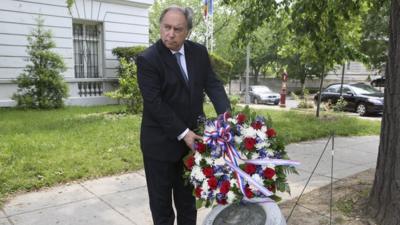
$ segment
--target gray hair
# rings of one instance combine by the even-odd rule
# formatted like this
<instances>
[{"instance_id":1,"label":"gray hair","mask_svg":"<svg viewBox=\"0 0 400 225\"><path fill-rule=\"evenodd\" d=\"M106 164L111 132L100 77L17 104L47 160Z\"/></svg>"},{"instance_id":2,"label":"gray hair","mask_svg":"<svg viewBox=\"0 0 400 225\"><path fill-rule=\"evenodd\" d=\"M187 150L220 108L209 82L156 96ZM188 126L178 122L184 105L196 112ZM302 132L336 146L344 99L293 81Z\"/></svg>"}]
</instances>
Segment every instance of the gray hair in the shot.
<instances>
[{"instance_id":1,"label":"gray hair","mask_svg":"<svg viewBox=\"0 0 400 225\"><path fill-rule=\"evenodd\" d=\"M159 20L160 25L166 13L170 11L177 11L183 14L184 15L187 22L187 27L189 31L192 29L193 25L193 10L189 7L181 7L176 5L172 5L167 8L163 10L161 14Z\"/></svg>"}]
</instances>

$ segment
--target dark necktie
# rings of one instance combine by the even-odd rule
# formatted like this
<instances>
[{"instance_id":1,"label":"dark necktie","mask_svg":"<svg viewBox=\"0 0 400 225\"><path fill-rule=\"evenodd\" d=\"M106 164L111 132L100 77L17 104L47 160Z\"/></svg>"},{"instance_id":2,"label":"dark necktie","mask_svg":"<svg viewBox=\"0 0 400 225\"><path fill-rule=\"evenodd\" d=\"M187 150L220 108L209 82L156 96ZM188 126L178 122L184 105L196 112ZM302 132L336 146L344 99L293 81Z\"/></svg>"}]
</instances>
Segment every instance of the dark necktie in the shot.
<instances>
[{"instance_id":1,"label":"dark necktie","mask_svg":"<svg viewBox=\"0 0 400 225\"><path fill-rule=\"evenodd\" d=\"M174 53L175 56L180 69L182 75L186 83L187 85L188 83L188 77L184 70L183 69L180 58L182 54L179 52Z\"/></svg>"}]
</instances>

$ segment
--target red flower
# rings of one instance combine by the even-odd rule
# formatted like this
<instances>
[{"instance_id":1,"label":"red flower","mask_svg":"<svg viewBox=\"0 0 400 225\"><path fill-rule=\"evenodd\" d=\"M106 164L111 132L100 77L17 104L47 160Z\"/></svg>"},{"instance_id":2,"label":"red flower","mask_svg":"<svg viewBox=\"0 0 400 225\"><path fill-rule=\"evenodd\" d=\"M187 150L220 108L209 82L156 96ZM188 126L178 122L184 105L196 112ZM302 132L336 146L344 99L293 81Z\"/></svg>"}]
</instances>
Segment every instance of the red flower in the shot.
<instances>
[{"instance_id":1,"label":"red flower","mask_svg":"<svg viewBox=\"0 0 400 225\"><path fill-rule=\"evenodd\" d=\"M219 199L217 197L217 200L218 204L225 205L227 204L227 202L225 198Z\"/></svg>"},{"instance_id":2,"label":"red flower","mask_svg":"<svg viewBox=\"0 0 400 225\"><path fill-rule=\"evenodd\" d=\"M276 135L276 131L272 128L268 128L270 129L267 129L266 133L269 138L271 137L275 137Z\"/></svg>"},{"instance_id":3,"label":"red flower","mask_svg":"<svg viewBox=\"0 0 400 225\"><path fill-rule=\"evenodd\" d=\"M251 125L254 129L259 130L261 129L262 125L263 124L259 121L255 121L257 122L253 122Z\"/></svg>"},{"instance_id":4,"label":"red flower","mask_svg":"<svg viewBox=\"0 0 400 225\"><path fill-rule=\"evenodd\" d=\"M204 143L198 142L197 144L196 142L196 147L195 147L198 152L202 154L203 153L206 151L206 145Z\"/></svg>"},{"instance_id":5,"label":"red flower","mask_svg":"<svg viewBox=\"0 0 400 225\"><path fill-rule=\"evenodd\" d=\"M226 180L222 182L220 189L220 193L225 194L228 192L229 192L230 187L230 183L229 180Z\"/></svg>"},{"instance_id":6,"label":"red flower","mask_svg":"<svg viewBox=\"0 0 400 225\"><path fill-rule=\"evenodd\" d=\"M245 122L246 118L246 116L244 114L240 113L237 115L237 121L239 124L243 124Z\"/></svg>"},{"instance_id":7,"label":"red flower","mask_svg":"<svg viewBox=\"0 0 400 225\"><path fill-rule=\"evenodd\" d=\"M245 194L247 198L253 198L254 196L254 194L248 186L246 186L245 189Z\"/></svg>"},{"instance_id":8,"label":"red flower","mask_svg":"<svg viewBox=\"0 0 400 225\"><path fill-rule=\"evenodd\" d=\"M203 191L201 187L199 185L197 188L196 186L195 192L195 196L198 198L202 197L201 196L201 192Z\"/></svg>"},{"instance_id":9,"label":"red flower","mask_svg":"<svg viewBox=\"0 0 400 225\"><path fill-rule=\"evenodd\" d=\"M267 188L268 190L275 193L276 189L276 188L275 184L270 184L272 185L268 185Z\"/></svg>"},{"instance_id":10,"label":"red flower","mask_svg":"<svg viewBox=\"0 0 400 225\"><path fill-rule=\"evenodd\" d=\"M202 170L203 174L208 178L209 178L214 175L214 172L212 167L208 166L209 167L204 167Z\"/></svg>"},{"instance_id":11,"label":"red flower","mask_svg":"<svg viewBox=\"0 0 400 225\"><path fill-rule=\"evenodd\" d=\"M256 166L253 164L245 164L245 166L244 171L250 175L253 175L256 171Z\"/></svg>"},{"instance_id":12,"label":"red flower","mask_svg":"<svg viewBox=\"0 0 400 225\"><path fill-rule=\"evenodd\" d=\"M213 190L215 190L217 187L218 182L216 178L213 176L209 178L207 182L208 182L209 187Z\"/></svg>"},{"instance_id":13,"label":"red flower","mask_svg":"<svg viewBox=\"0 0 400 225\"><path fill-rule=\"evenodd\" d=\"M270 179L272 179L275 174L275 173L274 169L270 168L266 168L263 172L265 178Z\"/></svg>"},{"instance_id":14,"label":"red flower","mask_svg":"<svg viewBox=\"0 0 400 225\"><path fill-rule=\"evenodd\" d=\"M194 155L191 155L189 156L185 159L184 164L185 165L187 169L192 170L193 164L194 166L195 160Z\"/></svg>"},{"instance_id":15,"label":"red flower","mask_svg":"<svg viewBox=\"0 0 400 225\"><path fill-rule=\"evenodd\" d=\"M245 148L249 151L253 151L254 149L255 143L256 145L256 140L253 138L245 138L244 140Z\"/></svg>"}]
</instances>

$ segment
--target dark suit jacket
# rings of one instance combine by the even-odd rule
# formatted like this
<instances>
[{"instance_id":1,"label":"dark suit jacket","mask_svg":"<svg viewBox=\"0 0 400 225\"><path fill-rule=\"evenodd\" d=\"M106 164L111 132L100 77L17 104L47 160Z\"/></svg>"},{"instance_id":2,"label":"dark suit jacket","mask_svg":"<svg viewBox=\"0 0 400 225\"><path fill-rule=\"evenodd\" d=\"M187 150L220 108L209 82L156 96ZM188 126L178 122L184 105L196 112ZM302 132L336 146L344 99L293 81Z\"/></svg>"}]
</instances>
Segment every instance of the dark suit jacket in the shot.
<instances>
[{"instance_id":1,"label":"dark suit jacket","mask_svg":"<svg viewBox=\"0 0 400 225\"><path fill-rule=\"evenodd\" d=\"M204 92L209 96L218 115L230 109L230 104L222 84L216 77L211 67L208 53L205 47L199 44L189 41L185 41L184 45L185 55L189 80L189 85L186 84L182 76L178 65L176 59L169 49L160 40L138 56L137 61L138 82L143 98L144 105L141 129L141 148L144 156L163 161L178 161L187 153L188 149L183 141L178 141L177 138L186 128L192 129L196 128L198 116L204 115L203 108Z\"/></svg>"}]
</instances>

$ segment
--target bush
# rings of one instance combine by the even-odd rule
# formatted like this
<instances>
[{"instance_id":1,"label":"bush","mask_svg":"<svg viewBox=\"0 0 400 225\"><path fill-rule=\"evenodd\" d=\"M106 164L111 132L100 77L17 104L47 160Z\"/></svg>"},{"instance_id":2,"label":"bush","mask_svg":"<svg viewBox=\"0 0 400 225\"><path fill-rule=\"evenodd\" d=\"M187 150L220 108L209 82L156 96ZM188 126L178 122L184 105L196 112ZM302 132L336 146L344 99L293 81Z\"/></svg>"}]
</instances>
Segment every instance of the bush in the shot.
<instances>
[{"instance_id":1,"label":"bush","mask_svg":"<svg viewBox=\"0 0 400 225\"><path fill-rule=\"evenodd\" d=\"M113 49L112 52L113 55L117 56L118 59L122 59L123 58L127 60L127 61L134 62L136 61L137 56L147 48L146 46L135 46L131 47L118 47Z\"/></svg>"},{"instance_id":2,"label":"bush","mask_svg":"<svg viewBox=\"0 0 400 225\"><path fill-rule=\"evenodd\" d=\"M231 75L231 71L233 67L232 63L226 60L214 53L210 53L210 57L211 65L214 71L219 78L224 84L228 83Z\"/></svg>"},{"instance_id":3,"label":"bush","mask_svg":"<svg viewBox=\"0 0 400 225\"><path fill-rule=\"evenodd\" d=\"M337 103L333 105L333 111L340 112L340 111L344 111L345 108L348 103L344 100L343 96L341 96L337 102L335 102Z\"/></svg>"},{"instance_id":4,"label":"bush","mask_svg":"<svg viewBox=\"0 0 400 225\"><path fill-rule=\"evenodd\" d=\"M313 108L314 106L314 105L313 101L309 101L308 98L309 92L306 88L301 92L305 95L301 98L293 92L291 94L292 98L300 102L299 103L297 107L298 108L304 108L302 109Z\"/></svg>"},{"instance_id":5,"label":"bush","mask_svg":"<svg viewBox=\"0 0 400 225\"><path fill-rule=\"evenodd\" d=\"M17 92L11 98L16 101L18 107L27 108L38 108L42 109L59 108L63 107L64 105L63 99L68 96L68 88L61 75L66 69L62 57L50 50L56 46L52 39L52 35L50 31L43 28L43 20L39 17L37 20L37 26L28 37L28 41L27 52L29 56L28 60L29 62L23 72L17 78L16 82L18 86Z\"/></svg>"},{"instance_id":6,"label":"bush","mask_svg":"<svg viewBox=\"0 0 400 225\"><path fill-rule=\"evenodd\" d=\"M132 114L137 114L142 112L142 105L143 103L139 87L137 81L137 71L135 63L137 56L147 48L146 46L135 46L131 47L118 47L113 49L112 52L119 60L119 86L117 90L110 92L105 93L106 96L116 99L121 103L126 105L126 112Z\"/></svg>"},{"instance_id":7,"label":"bush","mask_svg":"<svg viewBox=\"0 0 400 225\"><path fill-rule=\"evenodd\" d=\"M142 112L142 106L143 102L137 80L137 72L136 65L132 62L127 61L125 58L121 58L120 61L119 85L118 89L112 92L105 93L105 95L112 98L117 99L128 107L126 110L128 113L135 114Z\"/></svg>"}]
</instances>

